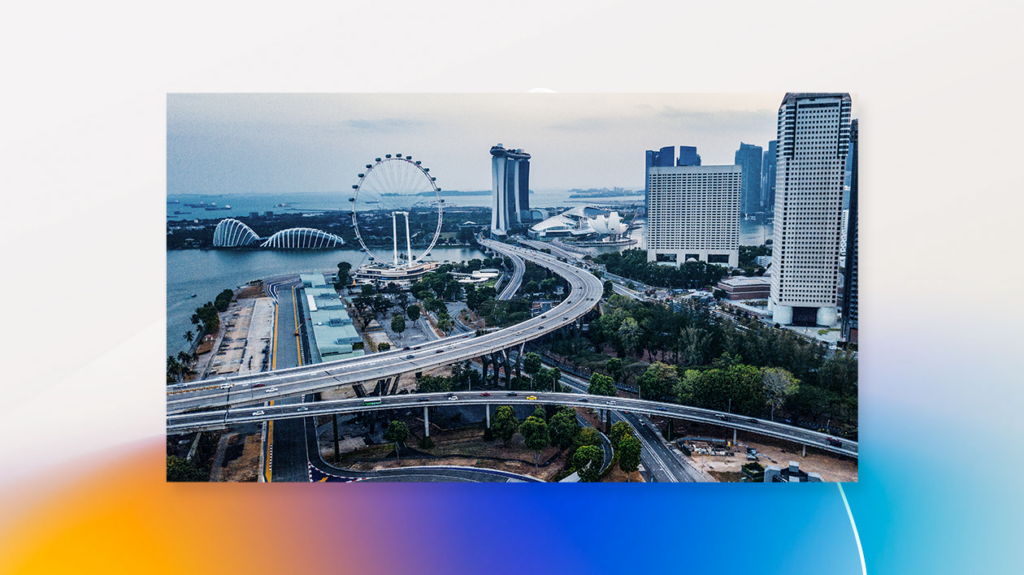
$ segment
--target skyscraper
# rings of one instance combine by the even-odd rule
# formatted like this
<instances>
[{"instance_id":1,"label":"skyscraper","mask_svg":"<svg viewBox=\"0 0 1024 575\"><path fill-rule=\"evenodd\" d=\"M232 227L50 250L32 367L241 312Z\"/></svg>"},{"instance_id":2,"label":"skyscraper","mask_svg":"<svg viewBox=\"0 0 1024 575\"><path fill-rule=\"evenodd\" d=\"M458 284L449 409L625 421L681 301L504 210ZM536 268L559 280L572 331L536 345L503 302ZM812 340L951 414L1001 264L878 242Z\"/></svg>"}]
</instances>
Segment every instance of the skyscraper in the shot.
<instances>
[{"instance_id":1,"label":"skyscraper","mask_svg":"<svg viewBox=\"0 0 1024 575\"><path fill-rule=\"evenodd\" d=\"M775 196L777 170L777 140L769 141L768 149L764 153L762 163L761 196L761 204L764 212L769 213L773 212Z\"/></svg>"},{"instance_id":2,"label":"skyscraper","mask_svg":"<svg viewBox=\"0 0 1024 575\"><path fill-rule=\"evenodd\" d=\"M738 166L684 166L662 167L654 166L649 169L648 185L650 192L647 233L647 261L673 263L678 266L691 259L738 267L740 193L742 181L742 168Z\"/></svg>"},{"instance_id":3,"label":"skyscraper","mask_svg":"<svg viewBox=\"0 0 1024 575\"><path fill-rule=\"evenodd\" d=\"M674 155L674 145L667 147L662 147L659 151L647 150L645 160L645 206L649 206L650 189L648 182L651 167L668 167L673 166L675 162Z\"/></svg>"},{"instance_id":4,"label":"skyscraper","mask_svg":"<svg viewBox=\"0 0 1024 575\"><path fill-rule=\"evenodd\" d=\"M834 326L837 320L839 249L842 215L844 171L850 144L850 121L852 102L848 93L788 93L778 111L778 155L772 265L772 279L769 306L774 321L781 324Z\"/></svg>"},{"instance_id":5,"label":"skyscraper","mask_svg":"<svg viewBox=\"0 0 1024 575\"><path fill-rule=\"evenodd\" d=\"M848 162L850 168L849 215L846 251L846 265L844 280L842 336L844 340L853 343L858 343L858 282L859 278L858 225L858 120L854 119L851 123Z\"/></svg>"},{"instance_id":6,"label":"skyscraper","mask_svg":"<svg viewBox=\"0 0 1024 575\"><path fill-rule=\"evenodd\" d=\"M741 213L746 214L752 214L762 211L760 201L761 185L760 187L761 175L762 147L754 145L741 143L740 149L735 153L735 164L743 167L743 180L741 196Z\"/></svg>"},{"instance_id":7,"label":"skyscraper","mask_svg":"<svg viewBox=\"0 0 1024 575\"><path fill-rule=\"evenodd\" d=\"M697 154L697 148L693 146L679 146L680 152L676 165L679 166L701 166L701 158L699 154Z\"/></svg>"},{"instance_id":8,"label":"skyscraper","mask_svg":"<svg viewBox=\"0 0 1024 575\"><path fill-rule=\"evenodd\" d=\"M505 149L500 143L491 148L492 162L492 213L491 232L492 236L503 237L514 227L530 220L529 195L529 161L531 156L520 149Z\"/></svg>"}]
</instances>

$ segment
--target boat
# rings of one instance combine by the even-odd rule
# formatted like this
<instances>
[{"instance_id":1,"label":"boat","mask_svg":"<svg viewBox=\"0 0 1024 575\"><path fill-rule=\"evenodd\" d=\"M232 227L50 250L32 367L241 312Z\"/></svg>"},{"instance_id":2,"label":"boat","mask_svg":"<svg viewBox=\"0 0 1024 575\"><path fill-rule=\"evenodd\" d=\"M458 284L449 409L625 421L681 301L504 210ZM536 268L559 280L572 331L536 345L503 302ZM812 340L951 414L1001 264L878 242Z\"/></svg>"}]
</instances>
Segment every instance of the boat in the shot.
<instances>
[{"instance_id":1,"label":"boat","mask_svg":"<svg viewBox=\"0 0 1024 575\"><path fill-rule=\"evenodd\" d=\"M189 297L194 298L198 296L196 295L198 294L194 293Z\"/></svg>"}]
</instances>

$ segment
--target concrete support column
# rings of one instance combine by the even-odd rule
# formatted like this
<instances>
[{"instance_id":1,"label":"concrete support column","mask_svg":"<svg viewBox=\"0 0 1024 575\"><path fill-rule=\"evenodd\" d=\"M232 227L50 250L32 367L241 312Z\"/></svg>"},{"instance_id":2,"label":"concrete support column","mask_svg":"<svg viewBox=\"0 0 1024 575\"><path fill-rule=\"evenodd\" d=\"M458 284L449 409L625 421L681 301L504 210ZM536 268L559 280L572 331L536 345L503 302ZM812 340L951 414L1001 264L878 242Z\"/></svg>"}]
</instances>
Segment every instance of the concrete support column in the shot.
<instances>
[{"instance_id":1,"label":"concrete support column","mask_svg":"<svg viewBox=\"0 0 1024 575\"><path fill-rule=\"evenodd\" d=\"M732 444L733 446L737 445L737 430L735 427L733 430L733 437Z\"/></svg>"},{"instance_id":2,"label":"concrete support column","mask_svg":"<svg viewBox=\"0 0 1024 575\"><path fill-rule=\"evenodd\" d=\"M425 433L425 437L429 437L429 407L425 406L424 409L424 417Z\"/></svg>"},{"instance_id":3,"label":"concrete support column","mask_svg":"<svg viewBox=\"0 0 1024 575\"><path fill-rule=\"evenodd\" d=\"M338 459L340 454L339 447L338 422L338 418L337 414L333 414L333 443L334 449L335 459Z\"/></svg>"},{"instance_id":4,"label":"concrete support column","mask_svg":"<svg viewBox=\"0 0 1024 575\"><path fill-rule=\"evenodd\" d=\"M516 360L515 371L517 377L521 377L521 368L522 364L525 345L525 342L521 342L519 346Z\"/></svg>"},{"instance_id":5,"label":"concrete support column","mask_svg":"<svg viewBox=\"0 0 1024 575\"><path fill-rule=\"evenodd\" d=\"M802 448L802 457L806 457L806 445L803 445Z\"/></svg>"},{"instance_id":6,"label":"concrete support column","mask_svg":"<svg viewBox=\"0 0 1024 575\"><path fill-rule=\"evenodd\" d=\"M486 426L489 430L490 426L490 404L488 403L489 404L485 404L486 414Z\"/></svg>"}]
</instances>

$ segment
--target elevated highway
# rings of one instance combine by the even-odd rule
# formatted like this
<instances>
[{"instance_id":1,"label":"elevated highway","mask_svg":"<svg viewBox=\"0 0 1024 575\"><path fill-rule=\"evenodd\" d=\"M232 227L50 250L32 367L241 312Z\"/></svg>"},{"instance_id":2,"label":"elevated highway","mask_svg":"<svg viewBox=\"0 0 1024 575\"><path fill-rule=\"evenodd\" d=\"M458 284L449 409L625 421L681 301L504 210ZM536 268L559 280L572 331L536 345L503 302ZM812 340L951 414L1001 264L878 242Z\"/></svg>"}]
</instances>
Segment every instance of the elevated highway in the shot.
<instances>
[{"instance_id":1,"label":"elevated highway","mask_svg":"<svg viewBox=\"0 0 1024 575\"><path fill-rule=\"evenodd\" d=\"M183 433L213 429L220 429L239 424L337 414L348 414L369 411L424 408L459 405L541 405L546 404L640 413L722 426L786 440L854 458L858 458L858 443L844 439L836 446L824 434L775 422L687 406L638 399L567 393L525 392L473 392L461 394L432 393L428 394L409 394L316 402L297 405L280 405L229 409L207 412L172 415L168 417L168 433Z\"/></svg>"},{"instance_id":2,"label":"elevated highway","mask_svg":"<svg viewBox=\"0 0 1024 575\"><path fill-rule=\"evenodd\" d=\"M411 349L394 350L350 359L241 376L208 379L167 388L167 412L171 414L248 405L340 387L367 383L393 386L401 375L420 372L521 347L528 341L570 325L598 304L603 289L600 280L588 272L549 255L488 240L480 240L480 244L498 253L531 261L556 273L568 281L571 293L563 302L544 314L511 327L477 337L470 334L457 335L422 344Z\"/></svg>"}]
</instances>

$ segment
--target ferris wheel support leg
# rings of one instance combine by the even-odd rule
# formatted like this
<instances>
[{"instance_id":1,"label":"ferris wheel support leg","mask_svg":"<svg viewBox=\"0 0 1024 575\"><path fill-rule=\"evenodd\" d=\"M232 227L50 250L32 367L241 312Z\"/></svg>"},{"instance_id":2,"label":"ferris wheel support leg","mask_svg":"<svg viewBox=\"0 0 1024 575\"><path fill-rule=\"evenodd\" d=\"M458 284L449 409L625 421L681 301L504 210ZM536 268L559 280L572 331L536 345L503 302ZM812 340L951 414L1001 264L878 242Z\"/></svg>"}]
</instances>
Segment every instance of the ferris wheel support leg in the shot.
<instances>
[{"instance_id":1,"label":"ferris wheel support leg","mask_svg":"<svg viewBox=\"0 0 1024 575\"><path fill-rule=\"evenodd\" d=\"M405 218L406 229L407 249L408 259L407 263L411 266L413 258L411 248L411 241L409 223L409 212L404 212Z\"/></svg>"},{"instance_id":2,"label":"ferris wheel support leg","mask_svg":"<svg viewBox=\"0 0 1024 575\"><path fill-rule=\"evenodd\" d=\"M396 267L398 264L398 259L397 236L397 213L393 211L392 215L393 223L393 233L394 255L394 263Z\"/></svg>"}]
</instances>

